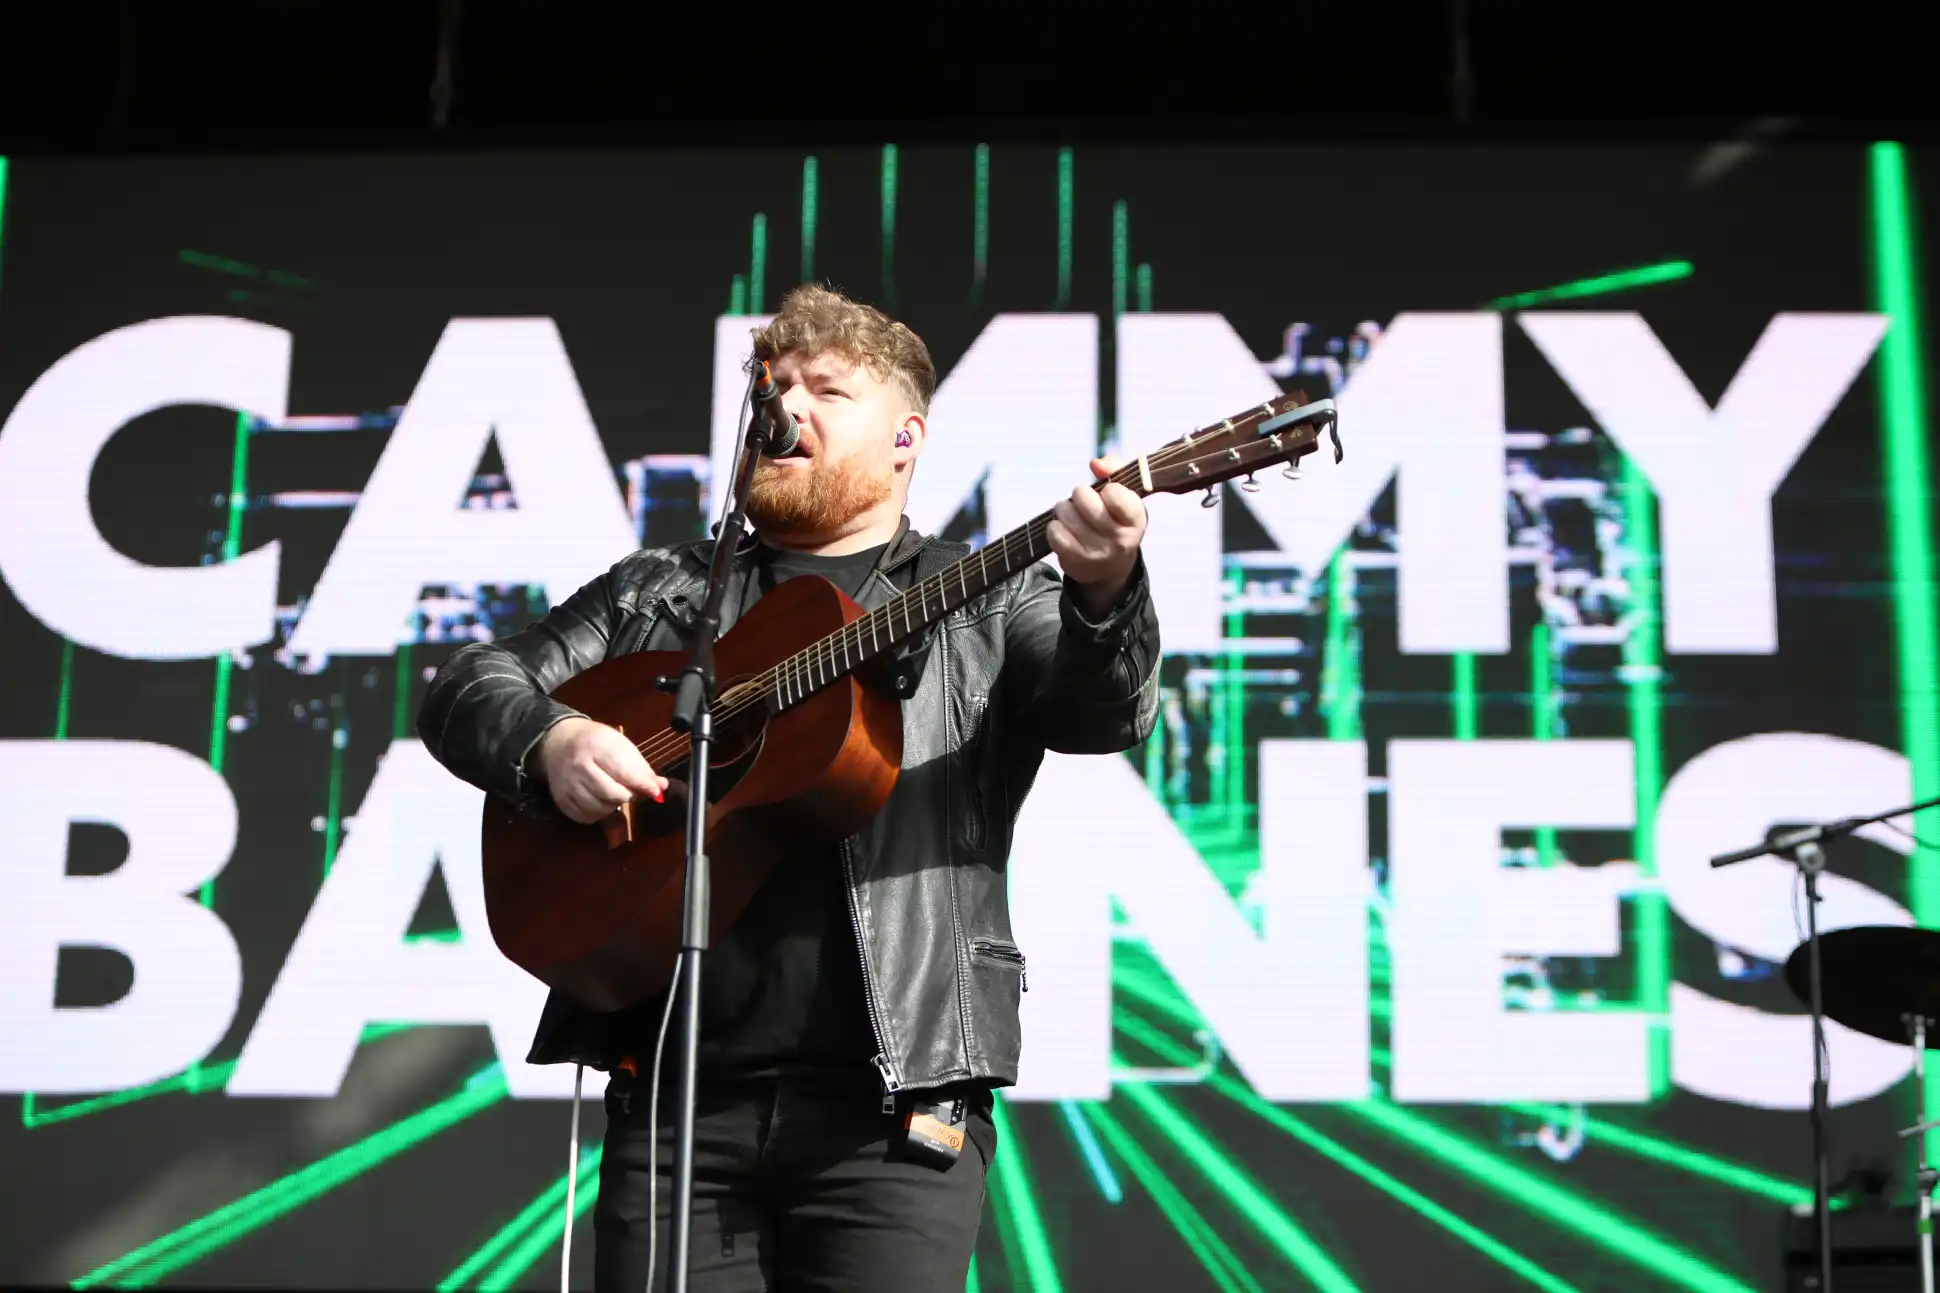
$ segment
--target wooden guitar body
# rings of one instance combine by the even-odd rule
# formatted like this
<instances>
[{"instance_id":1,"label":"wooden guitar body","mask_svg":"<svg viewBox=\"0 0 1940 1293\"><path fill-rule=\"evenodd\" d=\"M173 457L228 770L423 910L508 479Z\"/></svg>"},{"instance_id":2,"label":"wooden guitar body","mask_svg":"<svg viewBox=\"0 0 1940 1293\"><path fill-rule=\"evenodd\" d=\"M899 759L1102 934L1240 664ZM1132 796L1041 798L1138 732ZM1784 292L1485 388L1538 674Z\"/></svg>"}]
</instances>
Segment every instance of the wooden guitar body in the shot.
<instances>
[{"instance_id":1,"label":"wooden guitar body","mask_svg":"<svg viewBox=\"0 0 1940 1293\"><path fill-rule=\"evenodd\" d=\"M620 843L606 825L581 825L556 813L520 815L502 801L486 798L482 827L483 881L488 923L502 953L534 976L596 1011L616 1010L652 998L670 983L678 951L684 887L687 792L684 739L680 762L655 768L672 782L664 805L639 800L633 807L632 840ZM828 845L857 831L882 808L895 784L902 755L901 703L849 674L783 709L761 704L723 722L718 709L709 778L707 851L711 864L710 943L725 932L776 866L825 856ZM768 669L865 614L825 579L803 577L787 581L762 597L716 644L717 693ZM643 652L609 659L568 680L553 697L641 743L668 730L673 698L655 679L678 674L688 661L684 652Z\"/></svg>"}]
</instances>

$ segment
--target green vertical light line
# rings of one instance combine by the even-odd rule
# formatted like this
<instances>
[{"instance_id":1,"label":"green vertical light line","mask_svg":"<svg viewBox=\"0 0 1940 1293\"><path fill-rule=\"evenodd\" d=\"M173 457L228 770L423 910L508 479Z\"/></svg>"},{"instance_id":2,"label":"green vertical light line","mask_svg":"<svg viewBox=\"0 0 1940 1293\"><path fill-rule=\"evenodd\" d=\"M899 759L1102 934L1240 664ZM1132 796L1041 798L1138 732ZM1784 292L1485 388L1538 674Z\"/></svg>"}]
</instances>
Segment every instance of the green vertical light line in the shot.
<instances>
[{"instance_id":1,"label":"green vertical light line","mask_svg":"<svg viewBox=\"0 0 1940 1293\"><path fill-rule=\"evenodd\" d=\"M239 555L246 510L250 420L248 414L238 412L232 450L231 474L226 500L225 534L220 555L225 562L234 561ZM212 705L209 747L209 761L212 769L220 775L225 769L233 661L229 652L222 652L215 659L215 693ZM214 882L212 878L202 886L199 897L203 906L212 908Z\"/></svg>"},{"instance_id":2,"label":"green vertical light line","mask_svg":"<svg viewBox=\"0 0 1940 1293\"><path fill-rule=\"evenodd\" d=\"M895 144L886 144L883 149L881 163L881 222L882 244L881 286L884 303L894 304L896 299L893 273L898 173L898 152Z\"/></svg>"},{"instance_id":3,"label":"green vertical light line","mask_svg":"<svg viewBox=\"0 0 1940 1293\"><path fill-rule=\"evenodd\" d=\"M748 287L748 313L758 315L762 312L765 278L765 265L767 254L767 225L765 213L756 212L752 219Z\"/></svg>"},{"instance_id":4,"label":"green vertical light line","mask_svg":"<svg viewBox=\"0 0 1940 1293\"><path fill-rule=\"evenodd\" d=\"M990 149L988 144L978 144L975 149L973 183L973 294L980 298L987 276L990 223L989 207L990 189Z\"/></svg>"},{"instance_id":5,"label":"green vertical light line","mask_svg":"<svg viewBox=\"0 0 1940 1293\"><path fill-rule=\"evenodd\" d=\"M1225 643L1221 658L1223 676L1220 682L1224 708L1227 715L1221 769L1220 812L1230 840L1236 840L1243 831L1246 819L1245 778L1245 722L1246 688L1243 679L1243 657L1232 644L1245 635L1244 614L1236 610L1225 613ZM1234 566L1226 572L1227 594L1235 604L1244 591L1243 571Z\"/></svg>"},{"instance_id":6,"label":"green vertical light line","mask_svg":"<svg viewBox=\"0 0 1940 1293\"><path fill-rule=\"evenodd\" d=\"M1336 1105L1341 1111L1370 1124L1420 1151L1442 1168L1454 1171L1575 1233L1612 1254L1648 1270L1664 1282L1703 1293L1755 1293L1748 1285L1664 1240L1642 1225L1632 1223L1500 1156L1483 1149L1423 1117L1383 1100Z\"/></svg>"},{"instance_id":7,"label":"green vertical light line","mask_svg":"<svg viewBox=\"0 0 1940 1293\"><path fill-rule=\"evenodd\" d=\"M1127 311L1130 274L1128 205L1123 199L1113 203L1112 238L1112 310L1114 320Z\"/></svg>"},{"instance_id":8,"label":"green vertical light line","mask_svg":"<svg viewBox=\"0 0 1940 1293\"><path fill-rule=\"evenodd\" d=\"M1226 1151L1177 1110L1169 1100L1149 1085L1131 1084L1117 1089L1199 1171L1273 1247L1321 1293L1358 1293L1358 1285L1305 1230L1295 1223Z\"/></svg>"},{"instance_id":9,"label":"green vertical light line","mask_svg":"<svg viewBox=\"0 0 1940 1293\"><path fill-rule=\"evenodd\" d=\"M1356 630L1353 587L1354 573L1344 548L1336 552L1328 567L1326 654L1322 664L1321 703L1327 722L1329 740L1355 740L1362 735L1360 708L1361 695L1358 638Z\"/></svg>"},{"instance_id":10,"label":"green vertical light line","mask_svg":"<svg viewBox=\"0 0 1940 1293\"><path fill-rule=\"evenodd\" d=\"M1550 628L1546 619L1539 619L1532 630L1530 642L1531 662L1530 666L1531 736L1538 741L1553 740L1555 735L1555 701L1553 693L1551 644ZM1544 826L1535 829L1536 846L1540 865L1547 867L1556 865L1558 852L1555 828Z\"/></svg>"},{"instance_id":11,"label":"green vertical light line","mask_svg":"<svg viewBox=\"0 0 1940 1293\"><path fill-rule=\"evenodd\" d=\"M1926 357L1915 200L1904 150L1898 143L1880 142L1868 151L1874 308L1890 320L1880 346L1878 369L1883 467L1895 621L1895 653L1899 688L1902 747L1910 765L1913 799L1924 800L1940 795L1940 650L1936 622L1927 403L1924 373ZM1916 845L1908 857L1909 907L1921 926L1940 927L1940 861L1932 848ZM1929 809L1912 825L1916 836L1931 842L1940 826L1940 815ZM1925 1097L1928 1108L1940 1095L1940 1065L1927 1074ZM1927 1158L1940 1157L1940 1132L1925 1132Z\"/></svg>"},{"instance_id":12,"label":"green vertical light line","mask_svg":"<svg viewBox=\"0 0 1940 1293\"><path fill-rule=\"evenodd\" d=\"M1082 1115L1097 1126L1110 1145L1223 1293L1265 1293L1242 1262L1209 1222L1168 1179L1165 1173L1103 1105L1087 1101L1082 1107Z\"/></svg>"},{"instance_id":13,"label":"green vertical light line","mask_svg":"<svg viewBox=\"0 0 1940 1293\"><path fill-rule=\"evenodd\" d=\"M965 1293L981 1293L981 1285L979 1275L978 1265L975 1254L973 1253L969 1266L966 1278Z\"/></svg>"},{"instance_id":14,"label":"green vertical light line","mask_svg":"<svg viewBox=\"0 0 1940 1293\"><path fill-rule=\"evenodd\" d=\"M8 183L9 161L6 156L0 154L0 264L3 264L5 243L4 239L6 203Z\"/></svg>"},{"instance_id":15,"label":"green vertical light line","mask_svg":"<svg viewBox=\"0 0 1940 1293\"><path fill-rule=\"evenodd\" d=\"M801 228L801 257L800 282L813 281L814 275L819 193L818 161L813 155L804 159L802 175Z\"/></svg>"},{"instance_id":16,"label":"green vertical light line","mask_svg":"<svg viewBox=\"0 0 1940 1293\"><path fill-rule=\"evenodd\" d=\"M1058 157L1057 188L1057 287L1056 308L1062 310L1069 306L1072 277L1075 202L1074 151L1069 147L1060 149Z\"/></svg>"},{"instance_id":17,"label":"green vertical light line","mask_svg":"<svg viewBox=\"0 0 1940 1293\"><path fill-rule=\"evenodd\" d=\"M1456 653L1452 658L1452 689L1451 694L1453 729L1455 740L1476 740L1478 732L1477 658L1474 653Z\"/></svg>"},{"instance_id":18,"label":"green vertical light line","mask_svg":"<svg viewBox=\"0 0 1940 1293\"><path fill-rule=\"evenodd\" d=\"M1152 309L1152 271L1149 263L1142 263L1137 266L1136 279L1137 308L1140 313L1149 313Z\"/></svg>"},{"instance_id":19,"label":"green vertical light line","mask_svg":"<svg viewBox=\"0 0 1940 1293\"><path fill-rule=\"evenodd\" d=\"M412 672L412 644L404 643L398 647L395 658L394 707L394 740L406 740L412 735L413 725L411 700L413 695Z\"/></svg>"},{"instance_id":20,"label":"green vertical light line","mask_svg":"<svg viewBox=\"0 0 1940 1293\"><path fill-rule=\"evenodd\" d=\"M1012 1270L1013 1282L1031 1293L1062 1293L1063 1287L1046 1227L1034 1191L1028 1158L1005 1101L1001 1094L993 1103L992 1117L1001 1148L992 1175L1000 1209L1005 1212L1022 1259L1023 1271Z\"/></svg>"},{"instance_id":21,"label":"green vertical light line","mask_svg":"<svg viewBox=\"0 0 1940 1293\"><path fill-rule=\"evenodd\" d=\"M129 1288L149 1287L289 1213L308 1204L413 1147L506 1098L507 1094L502 1068L496 1062L469 1080L461 1091L362 1140L242 1197L72 1281L72 1288L84 1289L105 1285Z\"/></svg>"},{"instance_id":22,"label":"green vertical light line","mask_svg":"<svg viewBox=\"0 0 1940 1293\"><path fill-rule=\"evenodd\" d=\"M63 637L58 684L54 730L54 741L65 741L68 737L73 685L75 653L74 642ZM36 1115L35 1096L31 1092L23 1094L21 1108L23 1126L33 1126Z\"/></svg>"},{"instance_id":23,"label":"green vertical light line","mask_svg":"<svg viewBox=\"0 0 1940 1293\"><path fill-rule=\"evenodd\" d=\"M744 275L736 274L731 279L730 300L727 311L728 316L742 316L747 314L747 283Z\"/></svg>"},{"instance_id":24,"label":"green vertical light line","mask_svg":"<svg viewBox=\"0 0 1940 1293\"><path fill-rule=\"evenodd\" d=\"M1636 825L1633 835L1633 855L1643 877L1659 876L1655 851L1655 820L1663 779L1660 618L1655 498L1647 479L1627 455L1623 458L1621 482L1629 558L1626 579L1629 585L1632 626L1624 641L1624 663L1636 788ZM1665 897L1659 890L1636 895L1639 1006L1651 1015L1649 1065L1652 1096L1665 1095L1671 1088L1669 1014L1669 985L1673 976L1670 925Z\"/></svg>"},{"instance_id":25,"label":"green vertical light line","mask_svg":"<svg viewBox=\"0 0 1940 1293\"><path fill-rule=\"evenodd\" d=\"M1502 1240L1476 1226L1298 1118L1265 1101L1243 1085L1217 1074L1210 1085L1219 1093L1246 1106L1249 1111L1339 1167L1352 1174L1529 1283L1550 1293L1579 1293L1576 1287L1530 1260ZM1125 1031L1172 1063L1186 1063L1193 1059L1189 1051L1149 1027L1128 1021Z\"/></svg>"}]
</instances>

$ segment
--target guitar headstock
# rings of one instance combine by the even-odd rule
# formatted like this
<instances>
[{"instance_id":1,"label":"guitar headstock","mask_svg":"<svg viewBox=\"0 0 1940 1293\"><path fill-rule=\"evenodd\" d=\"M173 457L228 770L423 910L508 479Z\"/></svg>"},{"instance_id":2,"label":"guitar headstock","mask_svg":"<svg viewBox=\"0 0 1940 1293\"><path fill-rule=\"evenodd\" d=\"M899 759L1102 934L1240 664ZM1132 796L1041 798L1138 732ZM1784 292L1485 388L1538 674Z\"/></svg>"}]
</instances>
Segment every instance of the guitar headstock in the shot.
<instances>
[{"instance_id":1,"label":"guitar headstock","mask_svg":"<svg viewBox=\"0 0 1940 1293\"><path fill-rule=\"evenodd\" d=\"M1333 399L1309 401L1303 391L1295 390L1212 425L1190 433L1148 455L1138 465L1144 492L1184 494L1206 489L1236 477L1249 477L1243 488L1257 488L1249 480L1256 471L1284 462L1289 476L1298 475L1294 465L1305 456L1316 451L1323 431L1331 437L1336 463L1343 457L1337 426L1337 413Z\"/></svg>"}]
</instances>

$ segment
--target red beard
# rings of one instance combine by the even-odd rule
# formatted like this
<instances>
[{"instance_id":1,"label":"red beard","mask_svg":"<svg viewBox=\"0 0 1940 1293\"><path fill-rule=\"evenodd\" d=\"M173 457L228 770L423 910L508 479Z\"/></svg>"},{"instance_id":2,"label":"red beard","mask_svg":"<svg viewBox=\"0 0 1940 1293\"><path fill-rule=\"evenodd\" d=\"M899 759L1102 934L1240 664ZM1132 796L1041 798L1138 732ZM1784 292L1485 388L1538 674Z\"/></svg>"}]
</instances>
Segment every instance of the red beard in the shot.
<instances>
[{"instance_id":1,"label":"red beard","mask_svg":"<svg viewBox=\"0 0 1940 1293\"><path fill-rule=\"evenodd\" d=\"M766 459L757 466L750 488L745 512L755 528L791 538L812 539L835 536L854 519L888 499L893 488L894 470L885 457L872 460L859 454L838 461L820 457L812 458L808 467L783 467Z\"/></svg>"}]
</instances>

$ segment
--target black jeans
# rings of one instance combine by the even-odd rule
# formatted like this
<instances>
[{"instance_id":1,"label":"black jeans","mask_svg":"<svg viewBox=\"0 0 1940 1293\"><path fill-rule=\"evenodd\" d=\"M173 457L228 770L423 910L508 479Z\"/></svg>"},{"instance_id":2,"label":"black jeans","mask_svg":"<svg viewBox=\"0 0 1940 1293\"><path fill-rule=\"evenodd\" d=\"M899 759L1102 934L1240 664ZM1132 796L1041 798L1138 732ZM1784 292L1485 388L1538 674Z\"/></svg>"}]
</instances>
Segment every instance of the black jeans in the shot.
<instances>
[{"instance_id":1,"label":"black jeans","mask_svg":"<svg viewBox=\"0 0 1940 1293\"><path fill-rule=\"evenodd\" d=\"M865 1069L852 1078L795 1078L702 1083L697 1101L690 1281L691 1293L802 1293L843 1290L847 1293L962 1293L973 1253L996 1136L986 1089L967 1092L968 1124L962 1153L946 1171L902 1156L902 1118L885 1112L873 1074ZM605 1095L607 1122L595 1212L594 1286L598 1293L646 1293L649 1232L657 1233L653 1289L666 1290L675 1097L671 1074L661 1082L658 1147L648 1144L649 1082L616 1072ZM654 1216L649 1218L648 1191L657 1172Z\"/></svg>"}]
</instances>

